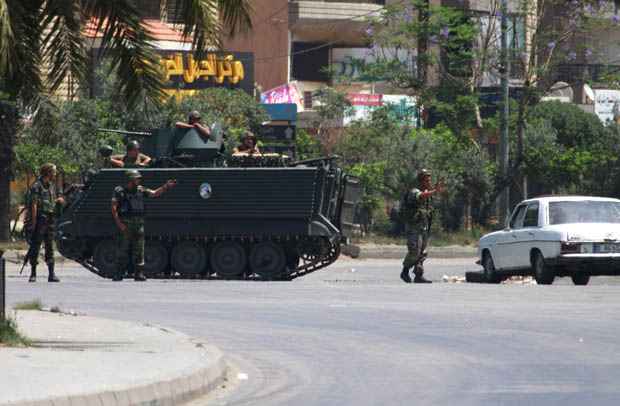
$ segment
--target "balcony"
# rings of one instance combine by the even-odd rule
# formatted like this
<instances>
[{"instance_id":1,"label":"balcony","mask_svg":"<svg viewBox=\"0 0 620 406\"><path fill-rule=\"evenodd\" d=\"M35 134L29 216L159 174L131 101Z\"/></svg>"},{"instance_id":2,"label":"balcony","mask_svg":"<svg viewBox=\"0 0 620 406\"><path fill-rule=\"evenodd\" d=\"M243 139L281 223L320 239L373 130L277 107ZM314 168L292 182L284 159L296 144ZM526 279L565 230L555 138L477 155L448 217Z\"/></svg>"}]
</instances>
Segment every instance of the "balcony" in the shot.
<instances>
[{"instance_id":1,"label":"balcony","mask_svg":"<svg viewBox=\"0 0 620 406\"><path fill-rule=\"evenodd\" d=\"M367 26L368 19L379 15L384 6L384 1L378 0L349 0L345 2L341 1L327 0L329 1L294 1L289 3L289 26L294 36L294 40L312 42L340 40L344 43L360 45L364 42L364 31Z\"/></svg>"},{"instance_id":2,"label":"balcony","mask_svg":"<svg viewBox=\"0 0 620 406\"><path fill-rule=\"evenodd\" d=\"M343 20L352 21L362 21L377 14L382 10L384 2L378 1L370 1L350 0L345 2L332 0L330 1L296 1L290 3L289 12L289 20L291 24L296 24L300 22L335 22Z\"/></svg>"}]
</instances>

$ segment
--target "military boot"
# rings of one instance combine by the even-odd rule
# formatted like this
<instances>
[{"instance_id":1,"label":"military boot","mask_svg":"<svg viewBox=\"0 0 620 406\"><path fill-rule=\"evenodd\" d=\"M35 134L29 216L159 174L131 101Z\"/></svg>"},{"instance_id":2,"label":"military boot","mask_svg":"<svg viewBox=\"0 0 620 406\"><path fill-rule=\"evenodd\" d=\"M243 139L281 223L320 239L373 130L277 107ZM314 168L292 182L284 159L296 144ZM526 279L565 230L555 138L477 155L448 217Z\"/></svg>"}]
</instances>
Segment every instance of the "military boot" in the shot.
<instances>
[{"instance_id":1,"label":"military boot","mask_svg":"<svg viewBox=\"0 0 620 406\"><path fill-rule=\"evenodd\" d=\"M136 266L136 270L134 276L134 280L137 281L142 282L147 280L146 276L145 276L143 271L143 267L139 266Z\"/></svg>"},{"instance_id":2,"label":"military boot","mask_svg":"<svg viewBox=\"0 0 620 406\"><path fill-rule=\"evenodd\" d=\"M415 276L413 282L414 283L431 283L433 282L423 277L424 269L422 266L415 266L414 271Z\"/></svg>"},{"instance_id":3,"label":"military boot","mask_svg":"<svg viewBox=\"0 0 620 406\"><path fill-rule=\"evenodd\" d=\"M36 282L36 265L31 265L31 273L29 278L29 282Z\"/></svg>"},{"instance_id":4,"label":"military boot","mask_svg":"<svg viewBox=\"0 0 620 406\"><path fill-rule=\"evenodd\" d=\"M412 281L412 280L409 274L409 268L405 267L403 267L403 269L400 275L401 280L402 280L406 283L411 283Z\"/></svg>"},{"instance_id":5,"label":"military boot","mask_svg":"<svg viewBox=\"0 0 620 406\"><path fill-rule=\"evenodd\" d=\"M49 273L48 278L48 282L60 282L60 280L56 277L54 268L55 268L54 264L48 264L48 269Z\"/></svg>"}]
</instances>

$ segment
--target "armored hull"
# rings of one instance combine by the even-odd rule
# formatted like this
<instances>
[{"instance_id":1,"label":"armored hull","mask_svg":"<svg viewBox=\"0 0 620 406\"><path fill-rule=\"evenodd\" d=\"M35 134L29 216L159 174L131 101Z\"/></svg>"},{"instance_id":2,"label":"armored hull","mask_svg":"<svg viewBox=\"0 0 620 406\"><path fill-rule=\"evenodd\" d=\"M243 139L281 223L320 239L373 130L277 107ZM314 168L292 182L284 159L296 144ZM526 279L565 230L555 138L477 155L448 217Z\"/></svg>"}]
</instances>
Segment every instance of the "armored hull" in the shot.
<instances>
[{"instance_id":1,"label":"armored hull","mask_svg":"<svg viewBox=\"0 0 620 406\"><path fill-rule=\"evenodd\" d=\"M228 279L291 279L327 266L338 258L341 243L349 236L359 189L357 181L346 176L333 160L328 159L283 167L203 168L154 168L141 170L144 186L155 189L169 179L177 179L177 186L158 199L146 199L145 237L145 273L153 278L186 277L214 277ZM111 213L111 199L114 188L126 182L123 169L103 169L93 176L75 196L61 217L58 226L58 244L61 254L80 263L89 270L103 277L111 277L116 269L115 225Z\"/></svg>"}]
</instances>

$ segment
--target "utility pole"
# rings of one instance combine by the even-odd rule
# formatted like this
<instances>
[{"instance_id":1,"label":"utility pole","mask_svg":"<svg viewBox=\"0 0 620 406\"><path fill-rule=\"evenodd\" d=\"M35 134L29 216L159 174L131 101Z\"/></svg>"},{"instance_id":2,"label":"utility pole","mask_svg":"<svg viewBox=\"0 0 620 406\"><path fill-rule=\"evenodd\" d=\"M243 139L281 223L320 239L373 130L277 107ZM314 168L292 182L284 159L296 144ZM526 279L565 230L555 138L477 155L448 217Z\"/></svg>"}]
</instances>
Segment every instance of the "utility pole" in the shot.
<instances>
[{"instance_id":1,"label":"utility pole","mask_svg":"<svg viewBox=\"0 0 620 406\"><path fill-rule=\"evenodd\" d=\"M501 84L502 104L500 133L500 167L501 177L504 182L508 179L510 167L509 156L510 151L509 134L509 86L510 64L510 57L508 39L508 0L501 0L501 72ZM506 184L499 197L499 220L503 226L510 212L510 184Z\"/></svg>"}]
</instances>

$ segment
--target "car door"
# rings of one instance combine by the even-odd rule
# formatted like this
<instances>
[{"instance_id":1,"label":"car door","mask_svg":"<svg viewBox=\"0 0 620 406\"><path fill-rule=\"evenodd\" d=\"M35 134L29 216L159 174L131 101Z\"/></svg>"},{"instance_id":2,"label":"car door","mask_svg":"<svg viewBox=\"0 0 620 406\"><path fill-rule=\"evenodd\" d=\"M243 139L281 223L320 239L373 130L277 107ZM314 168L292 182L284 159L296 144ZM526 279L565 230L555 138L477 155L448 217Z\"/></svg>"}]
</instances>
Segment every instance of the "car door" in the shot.
<instances>
[{"instance_id":1,"label":"car door","mask_svg":"<svg viewBox=\"0 0 620 406\"><path fill-rule=\"evenodd\" d=\"M510 261L515 267L522 268L526 268L530 267L530 252L535 245L537 240L537 233L539 230L540 206L539 202L530 202L526 207L523 219L522 227L514 230L513 233L513 242L511 251L509 255Z\"/></svg>"},{"instance_id":2,"label":"car door","mask_svg":"<svg viewBox=\"0 0 620 406\"><path fill-rule=\"evenodd\" d=\"M516 207L511 216L508 225L499 235L497 239L497 243L494 255L493 254L494 263L497 269L508 269L517 267L513 263L512 253L517 237L516 232L522 228L525 212L527 205L525 204L521 204Z\"/></svg>"}]
</instances>

